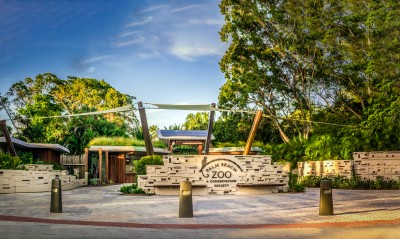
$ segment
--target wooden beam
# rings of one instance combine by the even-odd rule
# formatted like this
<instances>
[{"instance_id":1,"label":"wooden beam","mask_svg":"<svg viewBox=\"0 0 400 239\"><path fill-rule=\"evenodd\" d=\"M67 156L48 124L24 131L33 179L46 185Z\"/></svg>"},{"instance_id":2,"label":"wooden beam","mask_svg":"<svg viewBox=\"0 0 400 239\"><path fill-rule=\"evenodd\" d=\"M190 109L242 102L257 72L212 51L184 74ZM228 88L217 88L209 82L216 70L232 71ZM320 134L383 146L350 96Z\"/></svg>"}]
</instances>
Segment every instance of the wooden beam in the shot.
<instances>
[{"instance_id":1,"label":"wooden beam","mask_svg":"<svg viewBox=\"0 0 400 239\"><path fill-rule=\"evenodd\" d=\"M262 111L258 110L254 119L254 120L249 136L244 150L243 155L248 155L249 153L257 130L262 117Z\"/></svg>"},{"instance_id":2,"label":"wooden beam","mask_svg":"<svg viewBox=\"0 0 400 239\"><path fill-rule=\"evenodd\" d=\"M211 110L210 112L208 126L208 132L206 142L205 141L204 155L207 155L209 152L210 147L211 143L211 139L213 127L214 121L215 111L213 110ZM216 104L214 103L213 104L212 102L211 107L213 109L216 107Z\"/></svg>"},{"instance_id":3,"label":"wooden beam","mask_svg":"<svg viewBox=\"0 0 400 239\"><path fill-rule=\"evenodd\" d=\"M99 177L100 185L102 185L102 150L100 147L99 152L99 161L98 165L99 169Z\"/></svg>"},{"instance_id":4,"label":"wooden beam","mask_svg":"<svg viewBox=\"0 0 400 239\"><path fill-rule=\"evenodd\" d=\"M14 146L12 142L12 140L9 134L8 129L6 124L6 120L1 120L0 122L0 126L6 140L7 145L9 152L12 156L17 156Z\"/></svg>"},{"instance_id":5,"label":"wooden beam","mask_svg":"<svg viewBox=\"0 0 400 239\"><path fill-rule=\"evenodd\" d=\"M88 172L89 166L89 160L88 162L89 154L89 150L90 149L86 148L84 150L85 154L84 152L84 162L85 166L84 171L87 172Z\"/></svg>"},{"instance_id":6,"label":"wooden beam","mask_svg":"<svg viewBox=\"0 0 400 239\"><path fill-rule=\"evenodd\" d=\"M109 181L109 166L108 168L109 162L109 151L107 150L106 149L105 154L106 160L105 165L106 163L105 167L106 183L109 183L106 181Z\"/></svg>"},{"instance_id":7,"label":"wooden beam","mask_svg":"<svg viewBox=\"0 0 400 239\"><path fill-rule=\"evenodd\" d=\"M144 138L146 150L146 154L149 156L154 154L153 148L149 131L147 119L145 109L141 101L139 101L138 104L139 113L142 127L142 130Z\"/></svg>"}]
</instances>

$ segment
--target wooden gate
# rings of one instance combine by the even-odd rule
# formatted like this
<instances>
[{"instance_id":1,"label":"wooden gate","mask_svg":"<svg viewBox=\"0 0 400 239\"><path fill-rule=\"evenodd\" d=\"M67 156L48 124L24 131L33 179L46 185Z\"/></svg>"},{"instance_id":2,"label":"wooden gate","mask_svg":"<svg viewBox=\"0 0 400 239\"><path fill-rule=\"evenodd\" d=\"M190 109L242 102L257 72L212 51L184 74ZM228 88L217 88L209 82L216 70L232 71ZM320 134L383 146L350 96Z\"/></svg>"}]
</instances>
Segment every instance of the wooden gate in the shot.
<instances>
[{"instance_id":1,"label":"wooden gate","mask_svg":"<svg viewBox=\"0 0 400 239\"><path fill-rule=\"evenodd\" d=\"M119 154L114 154L110 153L109 155L108 168L109 168L107 178L115 183L124 183L125 181L125 173L126 167L125 158L123 153Z\"/></svg>"}]
</instances>

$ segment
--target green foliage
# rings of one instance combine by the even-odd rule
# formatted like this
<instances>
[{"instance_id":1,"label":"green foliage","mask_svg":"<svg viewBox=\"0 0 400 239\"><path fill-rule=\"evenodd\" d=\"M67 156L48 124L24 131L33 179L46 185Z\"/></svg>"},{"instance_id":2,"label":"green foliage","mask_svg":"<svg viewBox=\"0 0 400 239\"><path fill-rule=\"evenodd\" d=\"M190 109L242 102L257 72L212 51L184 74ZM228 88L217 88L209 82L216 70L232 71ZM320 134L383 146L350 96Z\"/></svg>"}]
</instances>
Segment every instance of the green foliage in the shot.
<instances>
[{"instance_id":1,"label":"green foliage","mask_svg":"<svg viewBox=\"0 0 400 239\"><path fill-rule=\"evenodd\" d=\"M16 156L14 157L7 153L0 152L0 169L6 169L19 170L23 170L24 168L20 166L22 163L21 159L20 158Z\"/></svg>"},{"instance_id":2,"label":"green foliage","mask_svg":"<svg viewBox=\"0 0 400 239\"><path fill-rule=\"evenodd\" d=\"M145 191L143 189L139 188L138 188L137 184L134 184L130 185L126 185L121 187L119 191L123 193L130 194L145 194Z\"/></svg>"},{"instance_id":3,"label":"green foliage","mask_svg":"<svg viewBox=\"0 0 400 239\"><path fill-rule=\"evenodd\" d=\"M400 180L384 179L383 177L379 177L375 180L362 180L361 178L357 177L348 178L341 176L329 177L331 178L315 176L312 176L305 176L299 179L299 184L305 187L320 187L320 181L324 179L328 179L332 180L332 188L337 189L400 189Z\"/></svg>"},{"instance_id":4,"label":"green foliage","mask_svg":"<svg viewBox=\"0 0 400 239\"><path fill-rule=\"evenodd\" d=\"M298 192L303 192L305 191L305 187L299 183L298 178L299 178L297 174L295 174L289 173L289 180L288 184L289 188L289 191Z\"/></svg>"},{"instance_id":5,"label":"green foliage","mask_svg":"<svg viewBox=\"0 0 400 239\"><path fill-rule=\"evenodd\" d=\"M400 108L400 77L399 50L400 1L390 1L359 0L353 1L307 1L287 0L278 2L257 0L247 1L222 0L220 6L221 12L225 17L225 23L220 32L222 40L231 44L220 63L221 69L225 74L226 82L221 88L219 96L219 107L247 110L263 109L264 113L279 117L270 120L275 130L273 134L280 135L284 142L289 142L295 138L312 139L305 144L304 156L314 159L350 159L351 151L396 150L400 147L400 127L398 123ZM222 124L217 139L222 141L237 140L229 130L229 125ZM333 125L309 124L307 120L356 126L355 128ZM236 122L232 121L232 127L237 127ZM277 158L293 157L278 155ZM289 146L271 146L284 148Z\"/></svg>"},{"instance_id":6,"label":"green foliage","mask_svg":"<svg viewBox=\"0 0 400 239\"><path fill-rule=\"evenodd\" d=\"M184 125L178 124L173 124L175 125L171 125L167 127L164 127L165 130L183 130L185 129Z\"/></svg>"},{"instance_id":7,"label":"green foliage","mask_svg":"<svg viewBox=\"0 0 400 239\"><path fill-rule=\"evenodd\" d=\"M294 139L288 143L284 143L275 145L270 145L270 146L265 149L267 149L266 154L271 154L272 156L273 161L281 161L290 162L291 166L291 168L296 168L297 166L297 162L301 161L305 159L305 142L302 140L298 139Z\"/></svg>"},{"instance_id":8,"label":"green foliage","mask_svg":"<svg viewBox=\"0 0 400 239\"><path fill-rule=\"evenodd\" d=\"M147 174L146 170L146 166L149 165L163 165L163 163L162 156L158 155L154 155L150 156L145 156L134 162L135 173L138 175L145 175Z\"/></svg>"},{"instance_id":9,"label":"green foliage","mask_svg":"<svg viewBox=\"0 0 400 239\"><path fill-rule=\"evenodd\" d=\"M98 178L93 178L89 179L89 184L92 185L96 186L100 185L100 179Z\"/></svg>"},{"instance_id":10,"label":"green foliage","mask_svg":"<svg viewBox=\"0 0 400 239\"><path fill-rule=\"evenodd\" d=\"M89 142L88 146L92 146L96 145L99 146L103 145L112 146L145 146L144 140L140 140L124 137L106 137L102 136L104 137L97 137L93 139Z\"/></svg>"},{"instance_id":11,"label":"green foliage","mask_svg":"<svg viewBox=\"0 0 400 239\"><path fill-rule=\"evenodd\" d=\"M65 169L62 165L57 163L53 163L52 166L53 164L53 170L65 170Z\"/></svg>"},{"instance_id":12,"label":"green foliage","mask_svg":"<svg viewBox=\"0 0 400 239\"><path fill-rule=\"evenodd\" d=\"M157 141L153 141L152 143L153 147L156 147L166 149L167 147L166 143L164 141L158 140Z\"/></svg>"},{"instance_id":13,"label":"green foliage","mask_svg":"<svg viewBox=\"0 0 400 239\"><path fill-rule=\"evenodd\" d=\"M209 113L205 112L199 112L195 114L193 114L191 113L187 115L185 122L183 125L183 127L187 130L207 130L208 126L209 117Z\"/></svg>"},{"instance_id":14,"label":"green foliage","mask_svg":"<svg viewBox=\"0 0 400 239\"><path fill-rule=\"evenodd\" d=\"M21 160L21 163L24 164L32 164L34 163L34 159L33 155L31 151L27 151L29 152L20 152L18 155Z\"/></svg>"},{"instance_id":15,"label":"green foliage","mask_svg":"<svg viewBox=\"0 0 400 239\"><path fill-rule=\"evenodd\" d=\"M133 111L122 113L113 113L80 117L62 118L42 118L50 116L70 115L87 112L104 110L119 107L133 105L133 97L119 92L103 80L99 80L88 78L69 77L65 80L59 79L56 75L49 73L37 75L34 79L27 78L12 85L5 97L0 96L0 107L4 109L11 119L14 127L18 131L13 135L29 142L59 143L67 146L72 154L81 154L91 139L97 136L125 136L135 134L138 130L138 121Z\"/></svg>"}]
</instances>

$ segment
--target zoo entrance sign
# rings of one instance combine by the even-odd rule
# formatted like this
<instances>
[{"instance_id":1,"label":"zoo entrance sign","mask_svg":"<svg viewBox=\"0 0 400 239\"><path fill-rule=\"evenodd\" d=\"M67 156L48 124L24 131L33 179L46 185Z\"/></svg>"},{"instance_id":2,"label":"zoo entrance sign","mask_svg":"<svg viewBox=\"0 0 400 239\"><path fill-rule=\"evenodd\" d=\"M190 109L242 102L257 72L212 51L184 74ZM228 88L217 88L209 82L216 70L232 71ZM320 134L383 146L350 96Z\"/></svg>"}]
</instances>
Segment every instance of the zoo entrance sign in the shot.
<instances>
[{"instance_id":1,"label":"zoo entrance sign","mask_svg":"<svg viewBox=\"0 0 400 239\"><path fill-rule=\"evenodd\" d=\"M271 157L264 155L195 155L191 156L177 155L165 156L163 159L164 165L156 166L147 166L147 175L138 175L138 181L139 187L143 189L148 193L153 193L161 195L179 195L179 184L183 181L190 181L192 185L193 194L197 195L216 194L264 194L278 191L279 190L287 191L288 176L283 170L283 165L278 165L271 163Z\"/></svg>"},{"instance_id":2,"label":"zoo entrance sign","mask_svg":"<svg viewBox=\"0 0 400 239\"><path fill-rule=\"evenodd\" d=\"M243 169L235 162L229 159L225 159L216 159L209 162L200 169L200 171L208 183L211 184L210 187L218 188L219 187L230 187L234 184L237 184L237 175L239 172L243 172Z\"/></svg>"}]
</instances>

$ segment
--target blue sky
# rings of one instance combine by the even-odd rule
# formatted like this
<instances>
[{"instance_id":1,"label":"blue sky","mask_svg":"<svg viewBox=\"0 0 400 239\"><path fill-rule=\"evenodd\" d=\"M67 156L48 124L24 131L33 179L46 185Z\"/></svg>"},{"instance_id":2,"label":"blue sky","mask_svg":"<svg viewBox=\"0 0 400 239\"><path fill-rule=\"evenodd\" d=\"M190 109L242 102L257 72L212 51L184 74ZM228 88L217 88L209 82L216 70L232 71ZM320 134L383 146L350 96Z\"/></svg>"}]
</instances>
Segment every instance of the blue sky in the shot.
<instances>
[{"instance_id":1,"label":"blue sky","mask_svg":"<svg viewBox=\"0 0 400 239\"><path fill-rule=\"evenodd\" d=\"M0 0L0 91L3 95L13 83L41 73L51 72L64 80L67 76L88 77L105 80L119 91L134 96L143 102L173 104L206 104L218 101L219 89L225 81L218 64L228 46L220 41L218 32L223 24L225 18L220 14L217 0L180 0L158 1L147 0L91 1L60 1ZM183 123L189 111L175 111L147 110L149 125L155 124L161 128L176 123Z\"/></svg>"}]
</instances>

